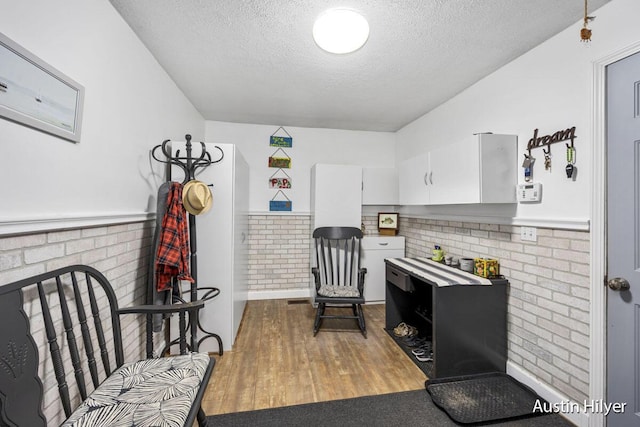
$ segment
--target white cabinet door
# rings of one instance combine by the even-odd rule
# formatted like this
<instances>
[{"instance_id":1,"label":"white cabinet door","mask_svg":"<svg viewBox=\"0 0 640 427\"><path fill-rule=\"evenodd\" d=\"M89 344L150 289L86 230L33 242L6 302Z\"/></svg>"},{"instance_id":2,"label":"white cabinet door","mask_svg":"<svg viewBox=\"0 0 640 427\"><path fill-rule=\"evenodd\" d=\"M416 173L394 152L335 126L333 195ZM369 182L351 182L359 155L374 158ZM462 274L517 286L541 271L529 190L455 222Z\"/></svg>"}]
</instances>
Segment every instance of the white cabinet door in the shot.
<instances>
[{"instance_id":1,"label":"white cabinet door","mask_svg":"<svg viewBox=\"0 0 640 427\"><path fill-rule=\"evenodd\" d=\"M447 204L480 203L480 185L479 146L474 136L473 140L444 146L431 152L432 173L431 178L433 182L430 197L430 204Z\"/></svg>"},{"instance_id":2,"label":"white cabinet door","mask_svg":"<svg viewBox=\"0 0 640 427\"><path fill-rule=\"evenodd\" d=\"M363 186L362 193L362 205L398 205L398 172L396 168L363 168L362 179Z\"/></svg>"},{"instance_id":3,"label":"white cabinet door","mask_svg":"<svg viewBox=\"0 0 640 427\"><path fill-rule=\"evenodd\" d=\"M326 226L347 226L360 228L362 223L361 207L362 203L362 167L350 165L317 164L312 167L311 178L311 203L312 225L313 229Z\"/></svg>"},{"instance_id":4,"label":"white cabinet door","mask_svg":"<svg viewBox=\"0 0 640 427\"><path fill-rule=\"evenodd\" d=\"M400 163L399 176L399 203L402 205L422 205L429 204L430 153L424 153L408 159Z\"/></svg>"},{"instance_id":5,"label":"white cabinet door","mask_svg":"<svg viewBox=\"0 0 640 427\"><path fill-rule=\"evenodd\" d=\"M516 192L518 167L517 140L516 135L479 134L480 160L480 202L485 203L517 203Z\"/></svg>"}]
</instances>

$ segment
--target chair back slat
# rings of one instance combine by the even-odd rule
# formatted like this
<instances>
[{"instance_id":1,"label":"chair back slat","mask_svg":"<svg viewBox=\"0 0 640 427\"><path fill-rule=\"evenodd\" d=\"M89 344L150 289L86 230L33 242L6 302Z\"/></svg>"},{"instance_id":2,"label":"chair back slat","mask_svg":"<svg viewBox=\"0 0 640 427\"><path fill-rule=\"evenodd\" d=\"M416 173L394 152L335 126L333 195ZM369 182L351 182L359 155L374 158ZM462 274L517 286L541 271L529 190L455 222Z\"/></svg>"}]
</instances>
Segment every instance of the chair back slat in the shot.
<instances>
[{"instance_id":1,"label":"chair back slat","mask_svg":"<svg viewBox=\"0 0 640 427\"><path fill-rule=\"evenodd\" d=\"M85 381L77 344L67 300L60 277L61 276L56 276L56 284L62 315L63 324L69 350L77 386L82 400L85 400L87 396L86 385Z\"/></svg>"},{"instance_id":2,"label":"chair back slat","mask_svg":"<svg viewBox=\"0 0 640 427\"><path fill-rule=\"evenodd\" d=\"M58 383L58 389L65 413L67 417L72 414L69 392L62 358L59 346L57 340L57 336L51 314L46 294L43 286L42 281L38 281L37 286L41 308L45 326L45 331L51 354L55 376Z\"/></svg>"},{"instance_id":3,"label":"chair back slat","mask_svg":"<svg viewBox=\"0 0 640 427\"><path fill-rule=\"evenodd\" d=\"M78 282L75 272L72 272L71 275L75 301L76 301L76 308L80 325L85 353L87 356L87 361L90 374L94 388L98 386L100 382L99 380L96 359L95 359L93 343L91 339L91 333L88 325L84 303Z\"/></svg>"},{"instance_id":4,"label":"chair back slat","mask_svg":"<svg viewBox=\"0 0 640 427\"><path fill-rule=\"evenodd\" d=\"M104 370L107 376L110 376L112 372L109 358L109 354L100 316L100 313L92 283L90 275L88 273L86 276L89 300L97 338Z\"/></svg>"},{"instance_id":5,"label":"chair back slat","mask_svg":"<svg viewBox=\"0 0 640 427\"><path fill-rule=\"evenodd\" d=\"M349 240L351 241L347 242L345 242L345 246L348 246L348 243L350 242L352 249L350 252L351 259L350 261L349 282L349 286L353 286L354 270L355 257L356 251L354 250L356 243L355 237L353 237ZM358 259L359 261L359 256Z\"/></svg>"}]
</instances>

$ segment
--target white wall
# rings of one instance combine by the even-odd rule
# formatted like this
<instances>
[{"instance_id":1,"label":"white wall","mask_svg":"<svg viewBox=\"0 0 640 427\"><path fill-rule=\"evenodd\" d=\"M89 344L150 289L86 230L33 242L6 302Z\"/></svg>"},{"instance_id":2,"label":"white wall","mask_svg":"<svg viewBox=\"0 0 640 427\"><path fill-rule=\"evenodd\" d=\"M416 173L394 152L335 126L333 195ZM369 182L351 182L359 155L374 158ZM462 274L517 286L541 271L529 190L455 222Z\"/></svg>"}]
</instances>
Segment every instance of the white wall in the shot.
<instances>
[{"instance_id":1,"label":"white wall","mask_svg":"<svg viewBox=\"0 0 640 427\"><path fill-rule=\"evenodd\" d=\"M44 0L0 1L0 32L84 86L86 91L81 141L75 144L0 118L0 180L3 184L0 223L33 219L44 219L155 211L155 195L162 178L153 174L152 167L158 176L162 169L149 161L149 150L164 139L183 139L186 132L200 138L204 135L204 120L164 71L107 0L70 0L62 2Z\"/></svg>"},{"instance_id":2,"label":"white wall","mask_svg":"<svg viewBox=\"0 0 640 427\"><path fill-rule=\"evenodd\" d=\"M552 171L545 171L542 147L531 152L537 160L534 170L534 180L543 184L543 198L540 204L521 204L517 206L516 217L531 219L588 219L590 215L592 116L592 62L640 40L640 29L637 24L637 18L640 14L640 3L636 0L614 0L591 14L598 18L589 25L593 31L592 41L589 46L580 42L579 33L582 23L577 23L466 90L446 103L400 130L397 135L398 145L397 160L401 161L439 144L458 141L476 132L513 133L519 136L519 156L518 161L519 181L523 183L522 164L525 148L535 129L539 128L541 136L576 125L577 176L575 182L568 180L565 174L566 148L563 142L551 145L552 159Z\"/></svg>"},{"instance_id":3,"label":"white wall","mask_svg":"<svg viewBox=\"0 0 640 427\"><path fill-rule=\"evenodd\" d=\"M387 132L352 131L328 129L292 127L285 126L286 131L294 138L292 148L284 148L285 152L292 158L292 168L284 171L292 178L292 188L284 192L293 202L293 213L308 214L310 210L310 168L316 163L352 164L370 167L393 167L395 163L395 134ZM268 159L278 148L269 146L269 138L280 126L257 125L210 121L206 121L206 143L234 143L250 165L250 204L249 209L251 213L269 212L269 202L278 190L268 188L268 180L277 169L268 168ZM283 132L279 131L276 135L287 136Z\"/></svg>"}]
</instances>

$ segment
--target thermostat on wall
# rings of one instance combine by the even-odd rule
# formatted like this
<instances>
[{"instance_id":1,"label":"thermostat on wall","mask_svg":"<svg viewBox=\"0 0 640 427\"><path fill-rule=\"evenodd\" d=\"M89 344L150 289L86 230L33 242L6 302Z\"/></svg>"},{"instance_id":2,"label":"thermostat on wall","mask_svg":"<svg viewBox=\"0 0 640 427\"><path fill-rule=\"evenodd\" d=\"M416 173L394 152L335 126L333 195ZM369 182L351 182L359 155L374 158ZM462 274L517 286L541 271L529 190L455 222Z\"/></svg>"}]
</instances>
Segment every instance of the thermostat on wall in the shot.
<instances>
[{"instance_id":1,"label":"thermostat on wall","mask_svg":"<svg viewBox=\"0 0 640 427\"><path fill-rule=\"evenodd\" d=\"M522 203L531 202L539 202L541 199L541 183L527 183L525 184L518 184L517 195L518 202Z\"/></svg>"}]
</instances>

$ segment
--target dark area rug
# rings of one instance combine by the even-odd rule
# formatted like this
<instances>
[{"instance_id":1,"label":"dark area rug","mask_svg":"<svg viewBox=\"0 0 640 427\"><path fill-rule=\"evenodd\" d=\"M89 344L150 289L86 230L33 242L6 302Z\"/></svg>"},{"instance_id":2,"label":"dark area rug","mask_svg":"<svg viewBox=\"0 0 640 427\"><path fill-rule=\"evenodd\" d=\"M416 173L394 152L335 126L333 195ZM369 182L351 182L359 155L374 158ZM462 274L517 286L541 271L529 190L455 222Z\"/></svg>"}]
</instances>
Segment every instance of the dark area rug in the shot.
<instances>
[{"instance_id":1,"label":"dark area rug","mask_svg":"<svg viewBox=\"0 0 640 427\"><path fill-rule=\"evenodd\" d=\"M407 426L445 427L461 425L451 420L446 413L433 404L431 397L425 390L420 390L300 405L211 416L206 419L213 426L254 426L263 427L290 426L321 427L326 426L339 427ZM558 414L551 414L532 418L492 424L498 426L536 427L573 426Z\"/></svg>"},{"instance_id":2,"label":"dark area rug","mask_svg":"<svg viewBox=\"0 0 640 427\"><path fill-rule=\"evenodd\" d=\"M454 421L465 424L478 423L522 417L541 416L541 412L531 412L537 402L540 408L540 402L547 403L532 390L506 374L497 372L492 373L427 380L425 385L435 404L446 412Z\"/></svg>"}]
</instances>

